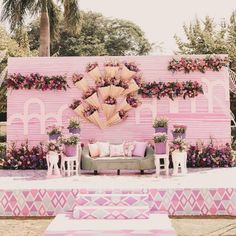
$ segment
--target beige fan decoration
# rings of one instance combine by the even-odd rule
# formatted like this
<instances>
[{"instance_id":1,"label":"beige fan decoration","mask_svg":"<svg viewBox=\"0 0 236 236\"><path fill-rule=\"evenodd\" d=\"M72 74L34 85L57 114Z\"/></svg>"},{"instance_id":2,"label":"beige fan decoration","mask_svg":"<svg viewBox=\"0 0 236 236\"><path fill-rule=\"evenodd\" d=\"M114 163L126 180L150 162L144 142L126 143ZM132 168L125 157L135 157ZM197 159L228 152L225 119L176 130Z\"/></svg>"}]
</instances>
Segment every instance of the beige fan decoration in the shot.
<instances>
[{"instance_id":1,"label":"beige fan decoration","mask_svg":"<svg viewBox=\"0 0 236 236\"><path fill-rule=\"evenodd\" d=\"M104 64L103 70L100 69L97 62L93 63L89 63L86 68L87 75L94 80L95 87L89 86L87 79L83 74L72 74L72 81L75 86L82 90L83 93L82 100L74 100L70 107L81 118L92 123L102 129L120 123L128 117L128 111L139 106L140 102L138 98L137 93L141 84L142 77L139 73L139 70L136 64L132 62L130 63L125 62L121 63L117 62L109 62ZM107 122L103 122L99 116L102 112Z\"/></svg>"}]
</instances>

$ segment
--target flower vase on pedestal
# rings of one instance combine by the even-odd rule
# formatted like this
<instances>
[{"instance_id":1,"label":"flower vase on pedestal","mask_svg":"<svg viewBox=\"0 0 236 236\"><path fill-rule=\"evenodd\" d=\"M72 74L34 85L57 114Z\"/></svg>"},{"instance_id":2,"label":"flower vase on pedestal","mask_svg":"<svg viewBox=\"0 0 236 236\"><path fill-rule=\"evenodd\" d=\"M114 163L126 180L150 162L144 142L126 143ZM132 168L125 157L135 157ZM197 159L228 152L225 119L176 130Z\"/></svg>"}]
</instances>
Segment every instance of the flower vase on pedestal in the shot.
<instances>
[{"instance_id":1,"label":"flower vase on pedestal","mask_svg":"<svg viewBox=\"0 0 236 236\"><path fill-rule=\"evenodd\" d=\"M64 148L64 152L66 156L71 157L72 157L76 155L76 145L65 145Z\"/></svg>"},{"instance_id":2,"label":"flower vase on pedestal","mask_svg":"<svg viewBox=\"0 0 236 236\"><path fill-rule=\"evenodd\" d=\"M155 128L155 133L166 133L167 135L167 132L168 128L166 127L159 127Z\"/></svg>"},{"instance_id":3,"label":"flower vase on pedestal","mask_svg":"<svg viewBox=\"0 0 236 236\"><path fill-rule=\"evenodd\" d=\"M48 156L48 161L49 163L47 176L50 177L54 174L54 175L59 176L61 176L60 171L58 165L59 158L59 154L57 152L53 151L49 151Z\"/></svg>"},{"instance_id":4,"label":"flower vase on pedestal","mask_svg":"<svg viewBox=\"0 0 236 236\"><path fill-rule=\"evenodd\" d=\"M49 135L49 140L57 140L60 136L60 134L51 134L53 135Z\"/></svg>"},{"instance_id":5,"label":"flower vase on pedestal","mask_svg":"<svg viewBox=\"0 0 236 236\"><path fill-rule=\"evenodd\" d=\"M166 143L164 142L160 143L156 143L154 144L155 148L155 154L166 154Z\"/></svg>"},{"instance_id":6,"label":"flower vase on pedestal","mask_svg":"<svg viewBox=\"0 0 236 236\"><path fill-rule=\"evenodd\" d=\"M172 132L173 138L175 139L179 138L184 139L186 138L186 133L180 133Z\"/></svg>"},{"instance_id":7,"label":"flower vase on pedestal","mask_svg":"<svg viewBox=\"0 0 236 236\"><path fill-rule=\"evenodd\" d=\"M79 128L69 128L69 133L76 134L80 134L81 129Z\"/></svg>"}]
</instances>

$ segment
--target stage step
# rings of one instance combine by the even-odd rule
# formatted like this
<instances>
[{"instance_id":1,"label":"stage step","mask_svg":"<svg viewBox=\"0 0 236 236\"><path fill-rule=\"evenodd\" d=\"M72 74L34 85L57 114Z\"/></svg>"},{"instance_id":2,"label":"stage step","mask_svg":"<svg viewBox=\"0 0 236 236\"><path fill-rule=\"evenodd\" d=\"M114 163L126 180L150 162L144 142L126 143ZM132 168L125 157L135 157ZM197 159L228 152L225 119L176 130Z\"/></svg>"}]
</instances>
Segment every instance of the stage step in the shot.
<instances>
[{"instance_id":1,"label":"stage step","mask_svg":"<svg viewBox=\"0 0 236 236\"><path fill-rule=\"evenodd\" d=\"M96 194L91 193L88 193L84 194L79 194L76 199L76 201L77 205L84 206L144 206L149 205L149 197L148 193L108 193L94 193Z\"/></svg>"},{"instance_id":2,"label":"stage step","mask_svg":"<svg viewBox=\"0 0 236 236\"><path fill-rule=\"evenodd\" d=\"M177 235L171 224L171 222L167 215L163 214L150 214L149 219L141 219L113 220L97 219L92 221L90 220L78 220L73 218L71 213L67 213L65 214L58 214L55 218L50 224L44 234L44 236L60 236L64 235L77 236L110 236L114 235L119 236L138 236L142 235L149 236L175 236Z\"/></svg>"},{"instance_id":3,"label":"stage step","mask_svg":"<svg viewBox=\"0 0 236 236\"><path fill-rule=\"evenodd\" d=\"M149 217L149 210L148 193L141 193L143 192L135 193L128 192L122 193L115 193L106 191L104 192L95 193L93 192L85 193L81 193L77 196L76 201L76 205L73 210L73 217L77 219L145 219Z\"/></svg>"}]
</instances>

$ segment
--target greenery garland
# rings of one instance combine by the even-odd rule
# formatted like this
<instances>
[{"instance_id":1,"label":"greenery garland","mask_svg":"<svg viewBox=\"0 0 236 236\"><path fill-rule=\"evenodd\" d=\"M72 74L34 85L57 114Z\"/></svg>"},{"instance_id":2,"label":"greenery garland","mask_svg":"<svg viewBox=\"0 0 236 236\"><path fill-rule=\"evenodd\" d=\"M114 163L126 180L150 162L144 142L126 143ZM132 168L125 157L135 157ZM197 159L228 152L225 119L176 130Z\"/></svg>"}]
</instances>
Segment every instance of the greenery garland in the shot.
<instances>
[{"instance_id":1,"label":"greenery garland","mask_svg":"<svg viewBox=\"0 0 236 236\"><path fill-rule=\"evenodd\" d=\"M158 99L165 98L163 97L168 97L173 100L177 97L181 97L185 99L187 97L192 98L204 93L203 90L202 85L201 85L196 81L185 81L183 82L153 82L145 83L141 84L141 86L138 92L143 98L149 97L150 98L155 97Z\"/></svg>"},{"instance_id":2,"label":"greenery garland","mask_svg":"<svg viewBox=\"0 0 236 236\"><path fill-rule=\"evenodd\" d=\"M19 73L17 74L13 74L8 77L6 81L8 89L9 88L11 88L15 90L24 89L29 89L27 90L33 89L45 91L46 90L66 90L69 86L67 82L66 78L67 77L58 75L52 76L41 75L37 73L31 73L30 75L26 75L26 76Z\"/></svg>"},{"instance_id":3,"label":"greenery garland","mask_svg":"<svg viewBox=\"0 0 236 236\"><path fill-rule=\"evenodd\" d=\"M227 57L223 58L216 56L208 56L204 58L187 58L183 57L180 59L179 60L174 58L170 61L168 66L168 70L172 71L173 73L179 71L183 71L184 73L188 73L196 71L198 71L202 73L205 73L207 69L208 70L216 71L220 71L223 66L227 66L229 62L228 58Z\"/></svg>"}]
</instances>

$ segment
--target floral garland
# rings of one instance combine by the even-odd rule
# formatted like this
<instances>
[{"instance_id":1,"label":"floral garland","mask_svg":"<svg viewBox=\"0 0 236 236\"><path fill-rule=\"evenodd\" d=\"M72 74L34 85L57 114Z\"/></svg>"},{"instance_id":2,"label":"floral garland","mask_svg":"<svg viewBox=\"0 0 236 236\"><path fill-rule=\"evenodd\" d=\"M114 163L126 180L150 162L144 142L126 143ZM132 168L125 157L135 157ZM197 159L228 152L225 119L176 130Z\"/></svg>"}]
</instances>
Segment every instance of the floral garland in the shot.
<instances>
[{"instance_id":1,"label":"floral garland","mask_svg":"<svg viewBox=\"0 0 236 236\"><path fill-rule=\"evenodd\" d=\"M144 98L148 97L150 98L155 97L158 99L165 98L163 97L168 97L173 100L177 97L181 97L185 99L187 97L192 98L198 96L199 94L203 94L203 90L202 85L201 85L196 81L187 81L183 82L155 82L143 83L140 88L138 93Z\"/></svg>"},{"instance_id":2,"label":"floral garland","mask_svg":"<svg viewBox=\"0 0 236 236\"><path fill-rule=\"evenodd\" d=\"M168 66L168 70L172 71L173 73L179 71L183 71L184 73L188 73L196 71L198 71L202 73L205 73L207 69L208 70L216 71L220 71L223 66L227 66L229 62L228 58L227 57L223 58L215 56L208 56L206 57L201 59L199 58L187 58L183 57L179 60L174 58L170 61Z\"/></svg>"},{"instance_id":3,"label":"floral garland","mask_svg":"<svg viewBox=\"0 0 236 236\"><path fill-rule=\"evenodd\" d=\"M19 74L13 74L8 77L6 82L8 88L11 88L15 90L24 89L29 89L27 90L33 89L45 91L46 90L66 90L69 86L68 84L65 76L56 75L54 76L49 76L41 75L37 73L24 76L24 75L17 73Z\"/></svg>"}]
</instances>

